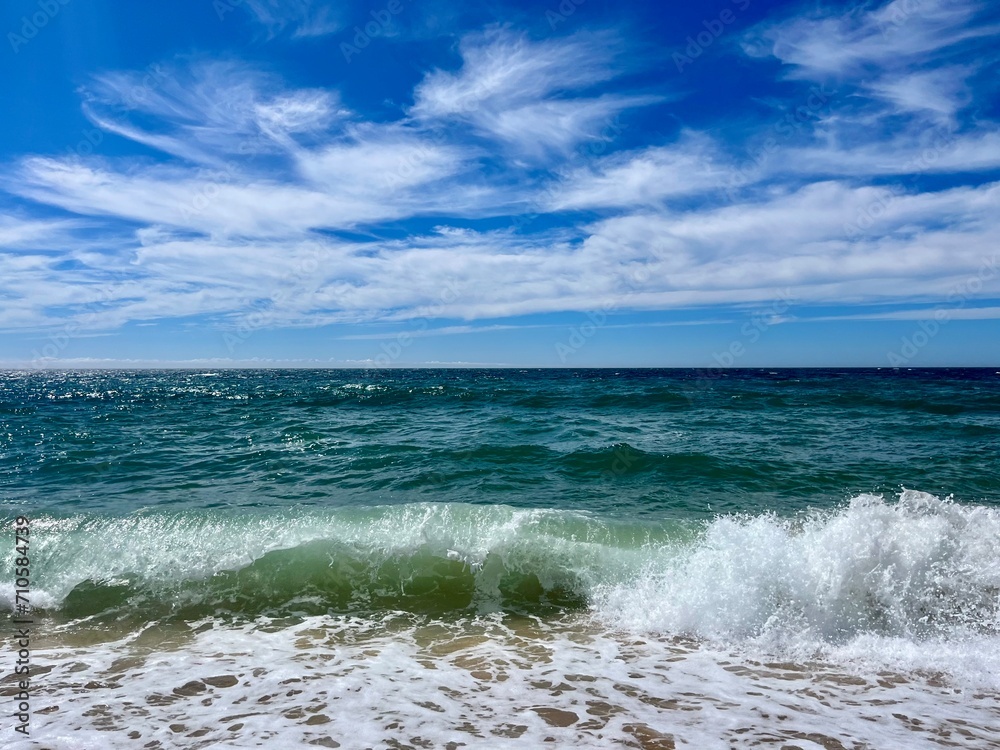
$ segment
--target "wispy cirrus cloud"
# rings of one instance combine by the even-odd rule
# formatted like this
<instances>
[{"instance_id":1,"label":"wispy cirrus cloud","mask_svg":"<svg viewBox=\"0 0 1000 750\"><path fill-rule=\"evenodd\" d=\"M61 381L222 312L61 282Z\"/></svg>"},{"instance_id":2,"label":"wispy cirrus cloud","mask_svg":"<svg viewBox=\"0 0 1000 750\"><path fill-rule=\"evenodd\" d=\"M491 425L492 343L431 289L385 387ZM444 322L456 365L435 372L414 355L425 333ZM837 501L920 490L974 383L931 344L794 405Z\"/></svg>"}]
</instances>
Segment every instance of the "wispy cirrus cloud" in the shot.
<instances>
[{"instance_id":1,"label":"wispy cirrus cloud","mask_svg":"<svg viewBox=\"0 0 1000 750\"><path fill-rule=\"evenodd\" d=\"M34 259L29 284L22 268L17 288L23 303L0 323L23 322L30 311L46 321L55 303L68 315L98 298L97 280L106 282L99 314L88 311L90 326L112 327L131 321L200 315L212 316L222 328L249 306L267 311L274 327L407 320L433 306L437 317L475 320L584 309L609 301L640 311L748 304L771 298L775 289L793 287L802 303L922 301L945 295L950 286L998 259L994 241L1000 228L1000 184L899 196L877 226L856 240L844 238L843 224L878 197L878 190L827 182L740 205L679 212L650 211L622 214L578 229L521 237L506 231L455 231L447 228L398 240L348 241L316 237L209 238L164 232L145 233L139 246L122 243L115 257L68 255ZM983 287L982 293L1000 294L1000 273ZM112 268L128 266L128 278L114 278ZM72 257L75 263L56 274L51 271ZM455 290L443 302L441 289Z\"/></svg>"},{"instance_id":2,"label":"wispy cirrus cloud","mask_svg":"<svg viewBox=\"0 0 1000 750\"><path fill-rule=\"evenodd\" d=\"M258 23L264 26L268 34L272 38L287 30L293 38L304 38L325 36L341 29L343 24L338 8L334 4L315 0L244 0L247 9Z\"/></svg>"},{"instance_id":3,"label":"wispy cirrus cloud","mask_svg":"<svg viewBox=\"0 0 1000 750\"><path fill-rule=\"evenodd\" d=\"M903 69L931 58L948 58L959 44L972 42L990 48L989 39L1000 32L1000 24L990 19L980 20L988 6L974 0L927 0L917 3L906 0L895 0L880 6L861 5L846 9L829 6L778 21L766 21L749 33L744 43L745 52L755 56L772 55L790 67L789 75L820 80L832 76L862 76L874 69Z\"/></svg>"},{"instance_id":4,"label":"wispy cirrus cloud","mask_svg":"<svg viewBox=\"0 0 1000 750\"><path fill-rule=\"evenodd\" d=\"M622 49L621 42L609 34L579 34L570 37L533 41L524 34L500 27L493 27L481 33L464 36L459 46L463 66L456 72L437 70L430 73L415 88L413 113L418 116L435 117L456 115L469 116L486 103L507 109L525 102L543 100L560 91L576 91L592 87L619 74L620 64L617 60Z\"/></svg>"},{"instance_id":5,"label":"wispy cirrus cloud","mask_svg":"<svg viewBox=\"0 0 1000 750\"><path fill-rule=\"evenodd\" d=\"M10 187L11 192L77 213L110 216L216 235L271 236L321 229L340 229L421 214L472 211L484 204L483 189L439 184L469 167L476 155L458 144L441 143L405 123L364 123L340 104L336 91L285 88L278 79L236 62L196 62L170 68L163 84L137 100L128 97L141 73L103 74L85 92L84 110L96 125L176 158L167 162L148 164L42 157L24 158ZM425 187L437 183L437 199L429 198Z\"/></svg>"},{"instance_id":6,"label":"wispy cirrus cloud","mask_svg":"<svg viewBox=\"0 0 1000 750\"><path fill-rule=\"evenodd\" d=\"M735 165L723 155L715 142L704 134L686 131L672 145L649 147L635 151L626 151L597 159L593 163L565 171L557 186L549 189L547 198L549 210L620 208L661 205L672 197L686 198L721 188L731 180Z\"/></svg>"},{"instance_id":7,"label":"wispy cirrus cloud","mask_svg":"<svg viewBox=\"0 0 1000 750\"><path fill-rule=\"evenodd\" d=\"M925 113L945 123L953 123L955 114L970 103L973 98L965 80L974 72L969 66L949 65L944 67L900 74L884 75L865 87L875 96L893 105L897 114Z\"/></svg>"},{"instance_id":8,"label":"wispy cirrus cloud","mask_svg":"<svg viewBox=\"0 0 1000 750\"><path fill-rule=\"evenodd\" d=\"M974 111L962 116L966 109L993 96L992 82L999 62L1000 20L987 4L970 0L931 0L919 3L897 0L881 6L859 6L847 10L827 7L761 23L746 33L742 46L751 57L779 59L786 79L821 81L835 92L835 101L828 111L817 112L810 128L785 144L769 167L771 172L816 176L897 176L989 171L1000 167L1000 124Z\"/></svg>"},{"instance_id":9,"label":"wispy cirrus cloud","mask_svg":"<svg viewBox=\"0 0 1000 750\"><path fill-rule=\"evenodd\" d=\"M102 73L82 89L84 113L97 125L109 131L185 160L210 164L234 157L243 158L283 151L297 139L310 139L334 130L350 117L350 112L340 104L336 92L323 89L287 89L279 78L235 60L224 61L203 59L161 66L154 86L143 83L149 75L144 71Z\"/></svg>"},{"instance_id":10,"label":"wispy cirrus cloud","mask_svg":"<svg viewBox=\"0 0 1000 750\"><path fill-rule=\"evenodd\" d=\"M67 240L73 230L86 225L84 221L69 219L33 219L0 213L0 249L29 248L41 248L56 245Z\"/></svg>"},{"instance_id":11,"label":"wispy cirrus cloud","mask_svg":"<svg viewBox=\"0 0 1000 750\"><path fill-rule=\"evenodd\" d=\"M995 55L985 50L972 62L954 50L986 41L993 32L973 4L933 3L920 18L899 19L892 6L839 12L810 10L766 22L749 32L742 65L778 59L785 69L768 98L777 113L795 108L810 81L831 81L837 101L797 122L734 192L725 190L745 171L741 158L774 129L771 115L721 114L712 124L686 124L673 135L646 130L601 152L577 149L621 113L680 100L670 80L638 87L621 83L643 63L629 59L629 42L608 28L540 39L501 26L463 34L452 65L417 73L409 108L347 106L335 85L301 87L236 59L178 58L154 86L143 86L141 72L100 73L81 89L85 114L100 128L151 149L155 156L75 157L21 155L1 185L18 198L44 205L46 218L0 217L0 327L10 330L85 318L92 330L197 315L220 329L235 326L248 309L266 311L269 328L407 321L433 311L441 319L480 321L588 309L611 299L616 309L651 311L748 305L772 298L775 289L793 287L801 304L926 304L995 258L1000 212L1000 126L982 112L984 77ZM272 5L257 3L276 32L298 28L322 6L291 3L282 26ZM929 174L948 178L935 186L901 178ZM981 295L1000 295L1000 275L984 283ZM889 53L875 43L889 33Z\"/></svg>"},{"instance_id":12,"label":"wispy cirrus cloud","mask_svg":"<svg viewBox=\"0 0 1000 750\"><path fill-rule=\"evenodd\" d=\"M402 186L384 182L385 175L374 173L358 184L349 181L350 174L364 169L368 152L365 147L341 149L342 170L330 164L330 153L309 168L311 182L321 181L319 185L263 178L255 174L216 172L162 166L126 172L94 165L70 164L53 159L33 158L24 163L11 190L27 198L83 214L116 217L133 222L159 224L210 235L280 236L320 229L346 229L373 222L392 220L414 215L444 211L448 196L442 195L438 202L419 201L415 193L422 183L412 180ZM448 210L471 198L455 198Z\"/></svg>"},{"instance_id":13,"label":"wispy cirrus cloud","mask_svg":"<svg viewBox=\"0 0 1000 750\"><path fill-rule=\"evenodd\" d=\"M343 191L350 194L377 197L383 202L390 193L398 195L399 191L439 181L457 174L465 168L465 162L474 159L474 153L458 145L439 143L412 129L401 126L363 125L350 129L348 137L311 149L298 150L295 155L299 173L311 183L331 191ZM419 212L419 206L409 206L411 211Z\"/></svg>"},{"instance_id":14,"label":"wispy cirrus cloud","mask_svg":"<svg viewBox=\"0 0 1000 750\"><path fill-rule=\"evenodd\" d=\"M664 95L591 94L595 86L620 76L627 68L621 57L625 45L614 33L578 33L573 36L536 41L505 28L498 27L464 37L459 47L463 66L456 72L437 70L430 73L416 87L411 115L421 121L456 121L469 123L483 136L498 140L521 155L545 156L549 151L565 151L585 139L597 137L603 125L619 111L663 101Z\"/></svg>"},{"instance_id":15,"label":"wispy cirrus cloud","mask_svg":"<svg viewBox=\"0 0 1000 750\"><path fill-rule=\"evenodd\" d=\"M881 139L870 138L860 139L848 145L835 142L814 144L789 148L776 159L776 169L805 175L846 176L897 176L975 172L986 172L1000 168L1000 128L987 126L977 131L956 133L943 129L904 132Z\"/></svg>"}]
</instances>

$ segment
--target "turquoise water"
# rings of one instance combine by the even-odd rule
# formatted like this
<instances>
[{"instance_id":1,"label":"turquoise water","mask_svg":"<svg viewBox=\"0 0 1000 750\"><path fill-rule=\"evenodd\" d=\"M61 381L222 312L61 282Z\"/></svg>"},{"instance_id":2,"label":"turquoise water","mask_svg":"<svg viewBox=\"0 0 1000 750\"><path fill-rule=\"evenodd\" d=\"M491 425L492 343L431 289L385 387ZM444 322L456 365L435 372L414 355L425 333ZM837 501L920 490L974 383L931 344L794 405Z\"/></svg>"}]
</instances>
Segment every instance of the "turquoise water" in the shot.
<instances>
[{"instance_id":1,"label":"turquoise water","mask_svg":"<svg viewBox=\"0 0 1000 750\"><path fill-rule=\"evenodd\" d=\"M602 747L608 737L643 747L627 717L665 725L680 747L728 747L763 736L759 715L792 698L780 675L770 687L729 684L723 666L771 658L809 675L794 701L808 701L830 674L840 675L824 737L847 739L834 728L849 723L875 747L924 746L916 735L872 735L856 709L866 674L938 675L904 697L931 735L961 713L940 690L964 691L964 726L995 727L1000 680L1000 372L957 370L400 370L52 372L0 373L0 476L5 523L22 514L31 520L32 602L47 643L53 703L79 693L80 672L94 684L127 685L101 700L126 706L134 690L159 696L150 668L115 670L113 654L179 660L185 681L204 679L196 664L226 662L233 675L274 673L268 659L303 659L322 673L330 653L354 660L361 689L395 695L400 729L379 728L365 746L412 742L412 732L440 747L466 735L517 740L522 712L545 706L580 715L589 710L563 688L539 691L559 658L563 686L585 671L615 708L598 730L581 723L524 725L522 746L535 747L555 728L569 745ZM664 659L679 661L704 712L737 689L746 694L744 729L723 740L711 718L681 727L624 687L639 676L660 678ZM98 731L88 702L46 714L51 734ZM786 739L816 728L815 706L788 720ZM904 700L873 677L864 701ZM252 727L237 733L234 746L252 746L270 735ZM523 700L499 689L497 669L519 686ZM987 747L1000 738L983 728L968 745ZM1 583L0 606L13 606L13 583ZM297 722L302 743L340 736L311 734ZM189 747L168 732L157 740L164 747ZM398 692L396 673L412 674L409 692ZM303 650L279 653L275 633ZM114 725L124 733L129 724L122 707ZM431 702L447 717L423 715Z\"/></svg>"},{"instance_id":2,"label":"turquoise water","mask_svg":"<svg viewBox=\"0 0 1000 750\"><path fill-rule=\"evenodd\" d=\"M771 510L785 514L811 507L833 507L862 492L897 492L905 486L967 502L991 503L1000 499L1000 473L995 469L1000 433L1000 375L991 370L836 371L552 370L530 371L385 370L381 371L271 371L47 373L0 375L0 466L6 503L35 512L124 514L150 506L161 510L363 506L420 502L452 502L577 510L628 518L707 518L716 513Z\"/></svg>"},{"instance_id":3,"label":"turquoise water","mask_svg":"<svg viewBox=\"0 0 1000 750\"><path fill-rule=\"evenodd\" d=\"M218 608L252 614L288 607L307 613L395 608L437 611L493 606L504 609L586 607L595 586L625 580L669 545L696 536L718 516L774 514L789 520L808 512L843 510L854 497L917 490L973 507L995 507L1000 499L1000 375L991 370L732 370L711 372L688 370L296 370L252 371L6 373L0 383L0 464L8 516L29 515L42 530L36 553L46 606L77 615L134 609L141 604L159 615L174 609L191 617Z\"/></svg>"}]
</instances>

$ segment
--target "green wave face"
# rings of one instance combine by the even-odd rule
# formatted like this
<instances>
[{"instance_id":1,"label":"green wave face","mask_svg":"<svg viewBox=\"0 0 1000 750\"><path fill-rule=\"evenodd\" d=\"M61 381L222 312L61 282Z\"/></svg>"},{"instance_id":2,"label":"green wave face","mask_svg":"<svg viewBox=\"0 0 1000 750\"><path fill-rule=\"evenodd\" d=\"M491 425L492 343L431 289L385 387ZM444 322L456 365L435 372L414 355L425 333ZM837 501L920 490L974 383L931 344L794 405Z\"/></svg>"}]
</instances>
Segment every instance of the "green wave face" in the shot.
<instances>
[{"instance_id":1,"label":"green wave face","mask_svg":"<svg viewBox=\"0 0 1000 750\"><path fill-rule=\"evenodd\" d=\"M55 617L150 621L173 618L195 620L210 616L242 617L402 611L437 614L497 611L536 614L582 609L618 628L736 641L808 635L814 642L837 643L868 633L910 639L1000 636L1000 510L962 504L907 490L894 503L873 495L860 496L836 510L782 518L772 514L721 516L703 523L620 521L577 512L452 504L420 504L291 513L287 511L143 513L117 517L36 518L32 539L35 602ZM10 608L14 589L0 589Z\"/></svg>"},{"instance_id":2,"label":"green wave face","mask_svg":"<svg viewBox=\"0 0 1000 750\"><path fill-rule=\"evenodd\" d=\"M502 555L489 553L483 563L474 565L440 556L428 548L378 561L369 560L359 551L336 542L318 540L287 550L271 551L241 570L220 572L204 580L155 585L136 578L117 583L86 581L75 586L60 606L61 614L72 619L94 616L119 619L137 616L142 620L176 617L191 620L223 614L240 615L300 616L330 613L369 613L381 611L406 611L433 615L474 610L480 612L494 610L543 615L557 610L583 608L587 602L584 584L569 570L526 572L509 568Z\"/></svg>"},{"instance_id":3,"label":"green wave face","mask_svg":"<svg viewBox=\"0 0 1000 750\"><path fill-rule=\"evenodd\" d=\"M304 513L143 513L121 518L83 517L35 519L34 557L43 606L64 618L198 618L213 615L290 615L398 610L426 613L500 610L534 614L585 607L595 586L628 578L655 549L694 533L694 525L629 523L601 520L585 514L449 504L420 504Z\"/></svg>"}]
</instances>

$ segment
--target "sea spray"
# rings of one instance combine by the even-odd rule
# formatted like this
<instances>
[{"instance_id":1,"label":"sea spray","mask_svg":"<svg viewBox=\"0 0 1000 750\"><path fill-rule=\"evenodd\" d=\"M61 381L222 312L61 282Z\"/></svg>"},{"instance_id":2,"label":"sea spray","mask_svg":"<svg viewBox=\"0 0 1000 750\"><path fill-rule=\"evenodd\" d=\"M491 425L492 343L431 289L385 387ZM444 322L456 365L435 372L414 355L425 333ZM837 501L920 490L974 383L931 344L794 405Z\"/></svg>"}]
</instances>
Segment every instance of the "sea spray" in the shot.
<instances>
[{"instance_id":1,"label":"sea spray","mask_svg":"<svg viewBox=\"0 0 1000 750\"><path fill-rule=\"evenodd\" d=\"M618 628L735 643L751 641L791 647L805 643L838 645L868 634L916 641L1000 635L1000 548L1000 510L962 504L907 490L895 501L863 494L841 508L782 517L770 513L725 515L708 522L623 521L585 513L452 504L423 504L289 513L147 512L119 518L36 518L35 557L40 601L52 611L80 617L139 608L146 617L180 616L192 619L219 611L243 615L383 611L553 611L583 608Z\"/></svg>"}]
</instances>

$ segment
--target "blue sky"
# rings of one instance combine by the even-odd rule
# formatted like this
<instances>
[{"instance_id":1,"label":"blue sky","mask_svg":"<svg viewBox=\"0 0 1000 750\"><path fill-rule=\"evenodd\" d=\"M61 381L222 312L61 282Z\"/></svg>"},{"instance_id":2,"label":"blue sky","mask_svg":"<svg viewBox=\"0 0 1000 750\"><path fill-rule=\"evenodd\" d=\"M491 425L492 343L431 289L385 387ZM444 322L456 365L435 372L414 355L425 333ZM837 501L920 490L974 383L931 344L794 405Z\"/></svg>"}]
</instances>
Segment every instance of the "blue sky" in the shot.
<instances>
[{"instance_id":1,"label":"blue sky","mask_svg":"<svg viewBox=\"0 0 1000 750\"><path fill-rule=\"evenodd\" d=\"M7 0L0 10L0 95L6 104L0 126L0 365L11 367L293 365L344 366L483 365L542 366L1000 366L1000 8L989 2L902 0L886 4L766 3L759 0L635 3L566 0L562 3L326 2L319 0L194 0L141 4L94 0Z\"/></svg>"}]
</instances>

